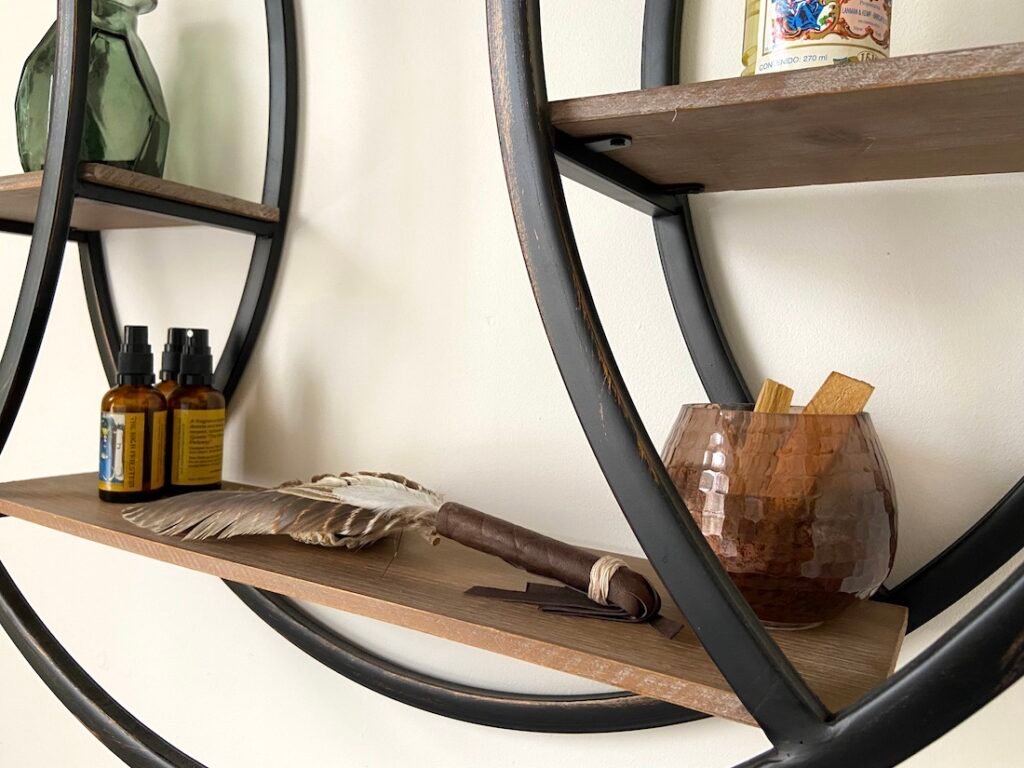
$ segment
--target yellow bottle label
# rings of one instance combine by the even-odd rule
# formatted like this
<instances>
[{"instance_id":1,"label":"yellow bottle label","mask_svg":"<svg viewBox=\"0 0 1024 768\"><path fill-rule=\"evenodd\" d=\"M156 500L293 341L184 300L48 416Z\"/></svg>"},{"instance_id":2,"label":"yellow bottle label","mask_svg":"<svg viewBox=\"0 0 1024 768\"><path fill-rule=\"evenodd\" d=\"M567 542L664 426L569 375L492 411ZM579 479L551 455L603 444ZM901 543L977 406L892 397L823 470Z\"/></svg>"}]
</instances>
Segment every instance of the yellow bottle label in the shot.
<instances>
[{"instance_id":1,"label":"yellow bottle label","mask_svg":"<svg viewBox=\"0 0 1024 768\"><path fill-rule=\"evenodd\" d=\"M221 483L222 477L223 441L225 418L225 409L215 410L176 410L173 415L172 466L171 484L176 485L207 485Z\"/></svg>"},{"instance_id":2,"label":"yellow bottle label","mask_svg":"<svg viewBox=\"0 0 1024 768\"><path fill-rule=\"evenodd\" d=\"M152 440L151 463L151 488L156 489L163 487L165 483L166 430L167 411L160 411L152 413Z\"/></svg>"},{"instance_id":3,"label":"yellow bottle label","mask_svg":"<svg viewBox=\"0 0 1024 768\"><path fill-rule=\"evenodd\" d=\"M146 441L145 426L146 413L120 413L104 412L101 417L99 490L115 492L135 492L143 490L144 474L144 461Z\"/></svg>"}]
</instances>

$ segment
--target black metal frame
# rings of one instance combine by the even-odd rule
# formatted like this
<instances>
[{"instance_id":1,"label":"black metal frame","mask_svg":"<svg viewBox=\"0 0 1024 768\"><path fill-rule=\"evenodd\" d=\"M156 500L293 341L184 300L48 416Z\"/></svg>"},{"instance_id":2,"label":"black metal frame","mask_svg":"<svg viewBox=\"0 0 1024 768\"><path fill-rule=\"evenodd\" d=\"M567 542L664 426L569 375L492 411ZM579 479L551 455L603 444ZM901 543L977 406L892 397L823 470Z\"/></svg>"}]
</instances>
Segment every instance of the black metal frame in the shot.
<instances>
[{"instance_id":1,"label":"black metal frame","mask_svg":"<svg viewBox=\"0 0 1024 768\"><path fill-rule=\"evenodd\" d=\"M776 747L743 765L890 765L905 758L963 720L1019 678L1024 668L1024 644L1017 618L1024 607L1023 567L931 648L870 695L839 715L829 714L774 644L720 567L684 509L631 402L596 314L574 241L560 182L560 173L652 215L669 291L688 347L710 398L722 401L748 400L750 395L722 333L702 269L686 194L700 187L664 189L617 164L608 152L617 142L580 142L552 132L548 121L537 0L487 0L497 116L511 198L538 301L562 374L593 449L638 539L724 675ZM58 0L58 54L47 160L26 274L0 369L0 450L9 433L29 380L50 311L66 242L77 241L89 310L105 370L112 379L119 332L100 234L69 229L74 197L88 197L256 234L257 238L243 296L215 379L229 396L235 391L264 321L281 256L291 198L297 135L297 60L293 0L266 0L271 72L271 123L263 201L282 210L279 225L213 213L79 181L76 174L85 98L91 0ZM569 733L628 730L685 722L702 715L625 692L592 696L522 696L458 685L406 669L351 643L283 597L229 582L236 595L265 622L311 656L358 683L410 705L445 716L498 727ZM0 624L59 699L128 765L202 768L134 719L88 676L49 633L0 564ZM1024 537L1024 480L979 523L935 560L883 598L910 606L912 627L924 623L971 590L1017 552ZM645 14L642 83L645 88L676 83L682 0L648 0ZM28 234L30 225L0 220L0 231Z\"/></svg>"},{"instance_id":2,"label":"black metal frame","mask_svg":"<svg viewBox=\"0 0 1024 768\"><path fill-rule=\"evenodd\" d=\"M227 583L244 603L292 644L349 679L391 698L447 717L483 725L536 732L589 733L644 729L681 723L706 717L701 714L664 702L627 693L568 696L514 694L460 685L421 674L368 652L312 617L287 598L252 588ZM225 352L217 369L216 382L230 400L247 362L252 343L246 348L245 338L255 340L262 322L278 265L289 205L294 164L297 107L295 103L297 63L287 45L271 47L271 114L274 118L269 142L264 204L281 208L281 224L270 237L257 240L247 285ZM79 247L87 304L103 367L110 383L116 375L116 352L120 345L120 326L109 285L108 273L100 233L89 233ZM285 83L284 87L274 88L273 83Z\"/></svg>"},{"instance_id":3,"label":"black metal frame","mask_svg":"<svg viewBox=\"0 0 1024 768\"><path fill-rule=\"evenodd\" d=\"M227 583L243 603L294 645L344 676L379 693L437 714L478 724L542 732L581 733L635 730L685 722L705 716L658 700L623 693L575 696L520 695L454 684L399 666L354 644L310 616L286 598L242 585ZM271 119L263 203L281 209L280 224L265 230L263 223L198 215L190 209L166 208L159 200L133 194L117 194L116 199L106 197L107 189L79 182L76 175L70 183L77 194L106 201L256 233L257 239L243 296L215 378L230 399L241 377L266 314L281 255L290 204L295 163L298 110L298 72L294 12L290 0L267 0L271 79ZM106 744L131 765L198 765L150 732L104 693L64 650L33 613L8 576L0 581L0 618L21 651L57 695ZM101 233L70 231L68 239L77 241L88 310L107 380L114 382L120 328L111 290ZM33 226L16 222L2 222L2 230L29 235ZM71 4L62 3L58 15L59 38L64 40L66 22ZM74 5L74 13L86 13L86 2ZM58 77L54 92L61 93L66 84ZM12 403L11 424L21 402ZM47 205L44 193L40 209ZM77 167L77 157L68 167Z\"/></svg>"},{"instance_id":4,"label":"black metal frame","mask_svg":"<svg viewBox=\"0 0 1024 768\"><path fill-rule=\"evenodd\" d=\"M694 366L709 397L715 402L734 403L751 401L751 394L739 370L718 319L704 273L692 220L688 197L681 197L675 213L653 216L653 224L664 273L675 312ZM647 0L645 7L641 80L641 87L645 89L679 84L683 2L674 0Z\"/></svg>"},{"instance_id":5,"label":"black metal frame","mask_svg":"<svg viewBox=\"0 0 1024 768\"><path fill-rule=\"evenodd\" d=\"M630 398L600 324L575 243L552 142L544 78L538 1L488 0L488 21L495 106L512 206L537 303L566 386L596 458L639 541L672 597L746 708L774 742L817 741L824 737L826 710L761 625L720 565L684 506Z\"/></svg>"},{"instance_id":6,"label":"black metal frame","mask_svg":"<svg viewBox=\"0 0 1024 768\"><path fill-rule=\"evenodd\" d=\"M442 716L479 725L533 732L580 734L630 731L676 724L706 717L701 714L656 700L627 693L571 695L529 695L508 693L453 683L403 667L352 642L306 613L290 599L240 584L226 582L231 590L258 616L290 642L331 669L362 686L407 705Z\"/></svg>"},{"instance_id":7,"label":"black metal frame","mask_svg":"<svg viewBox=\"0 0 1024 768\"><path fill-rule=\"evenodd\" d=\"M270 54L271 108L264 203L281 209L280 223L272 225L242 217L221 216L189 206L171 208L143 194L118 192L108 199L107 189L79 181L78 164L84 119L91 30L92 0L57 0L57 50L46 161L27 267L7 344L0 365L0 451L7 440L29 383L48 320L67 243L77 241L89 310L105 371L112 378L120 340L100 232L76 232L70 228L75 197L89 197L257 234L257 240L242 299L215 380L228 394L235 390L265 317L282 252L294 174L298 112L297 44L293 0L265 0ZM203 768L201 764L168 744L121 707L78 665L43 624L0 563L0 623L40 677L69 710L126 764L140 768ZM3 221L0 231L27 234L25 224Z\"/></svg>"},{"instance_id":8,"label":"black metal frame","mask_svg":"<svg viewBox=\"0 0 1024 768\"><path fill-rule=\"evenodd\" d=\"M28 603L4 567L0 563L0 624L35 671L68 710L120 759L133 768L204 768L201 764L179 751L131 715L88 675L55 638Z\"/></svg>"},{"instance_id":9,"label":"black metal frame","mask_svg":"<svg viewBox=\"0 0 1024 768\"><path fill-rule=\"evenodd\" d=\"M851 708L837 714L827 713L788 664L781 663L774 643L748 615L749 608L734 590L679 500L633 406L596 313L573 236L559 173L562 139L552 131L547 113L538 0L488 0L488 21L496 114L513 212L538 305L557 362L582 425L615 496L649 558L719 668L774 744L773 750L743 765L889 766L904 759L961 722L1019 678L1024 669L1024 635L1019 618L1024 599L1024 568L1019 570L925 653ZM705 282L686 202L683 198L674 213L654 212L658 243L677 316L709 396L725 401L750 398L723 336ZM971 531L916 576L885 595L885 600L917 599L909 606L915 627L957 600L1018 551L1024 538L1019 511L1024 491L1020 484ZM648 0L645 18L644 86L671 84L676 76L677 31L683 0ZM629 196L617 187L609 193L618 200ZM645 198L650 187L633 190ZM608 193L606 180L595 187ZM593 176L608 176L603 166ZM758 686L770 680L768 692Z\"/></svg>"},{"instance_id":10,"label":"black metal frame","mask_svg":"<svg viewBox=\"0 0 1024 768\"><path fill-rule=\"evenodd\" d=\"M27 389L51 310L70 228L86 102L91 4L73 3L61 0L60 8L63 19L63 34L58 35L55 73L46 161L37 213L33 228L28 260L11 328L0 364L0 451L5 444Z\"/></svg>"}]
</instances>

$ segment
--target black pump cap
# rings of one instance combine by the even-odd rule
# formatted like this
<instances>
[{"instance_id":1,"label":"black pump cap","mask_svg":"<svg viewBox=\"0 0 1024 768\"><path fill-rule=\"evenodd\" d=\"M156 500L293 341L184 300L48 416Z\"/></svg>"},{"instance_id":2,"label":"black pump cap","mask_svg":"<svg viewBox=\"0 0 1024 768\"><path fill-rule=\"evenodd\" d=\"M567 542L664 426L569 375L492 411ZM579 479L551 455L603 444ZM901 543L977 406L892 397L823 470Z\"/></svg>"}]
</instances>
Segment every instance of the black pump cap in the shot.
<instances>
[{"instance_id":1,"label":"black pump cap","mask_svg":"<svg viewBox=\"0 0 1024 768\"><path fill-rule=\"evenodd\" d=\"M154 359L148 337L148 328L144 326L125 326L122 343L118 356L118 384L150 385L154 383L153 367Z\"/></svg>"},{"instance_id":2,"label":"black pump cap","mask_svg":"<svg viewBox=\"0 0 1024 768\"><path fill-rule=\"evenodd\" d=\"M205 329L187 329L186 334L186 340L180 363L178 382L184 386L213 386L213 361L209 341L209 332Z\"/></svg>"},{"instance_id":3,"label":"black pump cap","mask_svg":"<svg viewBox=\"0 0 1024 768\"><path fill-rule=\"evenodd\" d=\"M161 361L160 379L164 381L176 380L179 374L181 358L187 339L187 328L168 328L167 337L167 342L164 346Z\"/></svg>"}]
</instances>

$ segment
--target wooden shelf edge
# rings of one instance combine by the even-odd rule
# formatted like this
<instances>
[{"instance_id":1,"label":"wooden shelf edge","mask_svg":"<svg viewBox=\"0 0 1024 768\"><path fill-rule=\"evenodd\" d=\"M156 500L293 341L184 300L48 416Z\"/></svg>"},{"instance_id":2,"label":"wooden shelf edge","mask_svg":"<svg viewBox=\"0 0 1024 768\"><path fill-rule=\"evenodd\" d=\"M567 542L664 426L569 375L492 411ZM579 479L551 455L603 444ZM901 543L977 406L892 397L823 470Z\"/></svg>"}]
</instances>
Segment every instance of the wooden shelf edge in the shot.
<instances>
[{"instance_id":1,"label":"wooden shelf edge","mask_svg":"<svg viewBox=\"0 0 1024 768\"><path fill-rule=\"evenodd\" d=\"M166 199L184 202L219 211L241 215L264 222L277 223L280 219L280 209L225 194L173 181L132 172L101 164L87 163L81 167L81 180L106 186Z\"/></svg>"},{"instance_id":2,"label":"wooden shelf edge","mask_svg":"<svg viewBox=\"0 0 1024 768\"><path fill-rule=\"evenodd\" d=\"M969 80L994 76L1024 76L1024 42L931 53L916 54L863 63L744 77L729 78L554 101L550 106L552 124L557 128L582 122L716 108L819 96L848 94L852 92Z\"/></svg>"},{"instance_id":3,"label":"wooden shelf edge","mask_svg":"<svg viewBox=\"0 0 1024 768\"><path fill-rule=\"evenodd\" d=\"M562 101L551 105L552 126L571 140L582 141L610 135L631 136L632 141L601 156L606 163L615 163L657 188L698 185L707 193L869 182L1024 172L1024 147L1018 139L1024 115L1024 42L995 46L741 78L705 82Z\"/></svg>"},{"instance_id":4,"label":"wooden shelf edge","mask_svg":"<svg viewBox=\"0 0 1024 768\"><path fill-rule=\"evenodd\" d=\"M447 541L438 549L404 540L399 558L378 548L357 554L308 547L277 537L239 539L231 541L187 542L154 536L123 521L116 505L103 505L95 498L93 474L0 484L0 513L25 521L156 560L458 642L748 724L755 724L688 630L675 642L666 641L651 627L550 616L532 608L466 597L461 591L477 582L504 588L521 587L526 577L497 560ZM809 656L819 642L829 649L810 665L811 685L829 676L843 636L864 646L851 656L856 675L822 694L832 708L848 704L893 672L906 624L906 611L893 605L865 604L824 632L776 633L776 639L806 675ZM653 575L645 559L627 558L634 567Z\"/></svg>"},{"instance_id":5,"label":"wooden shelf edge","mask_svg":"<svg viewBox=\"0 0 1024 768\"><path fill-rule=\"evenodd\" d=\"M93 187L127 193L137 197L121 197L116 203L90 199L94 195L81 195L75 201L72 222L74 228L88 231L200 225L206 218L227 216L239 229L267 230L280 222L280 209L229 195L96 163L85 163L80 166L80 181ZM0 177L0 219L30 223L34 221L44 173L38 171ZM167 201L177 206L174 213L157 212L158 205L146 203L154 200Z\"/></svg>"}]
</instances>

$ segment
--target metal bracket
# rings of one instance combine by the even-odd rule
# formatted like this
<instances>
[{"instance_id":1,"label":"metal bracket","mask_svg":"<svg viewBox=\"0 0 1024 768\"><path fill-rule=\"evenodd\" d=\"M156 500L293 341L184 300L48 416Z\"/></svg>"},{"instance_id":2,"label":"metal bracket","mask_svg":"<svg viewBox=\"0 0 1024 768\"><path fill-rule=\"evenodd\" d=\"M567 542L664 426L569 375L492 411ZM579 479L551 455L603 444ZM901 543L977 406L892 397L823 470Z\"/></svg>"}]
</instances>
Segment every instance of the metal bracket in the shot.
<instances>
[{"instance_id":1,"label":"metal bracket","mask_svg":"<svg viewBox=\"0 0 1024 768\"><path fill-rule=\"evenodd\" d=\"M604 153L620 149L626 148L632 145L632 137L620 134L611 135L584 140L580 144L591 152Z\"/></svg>"}]
</instances>

